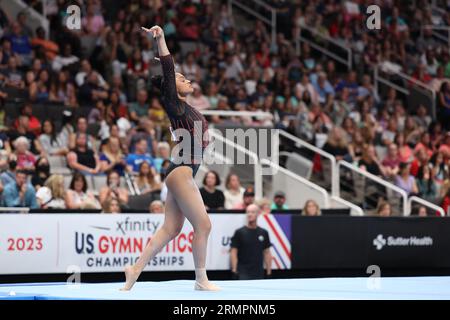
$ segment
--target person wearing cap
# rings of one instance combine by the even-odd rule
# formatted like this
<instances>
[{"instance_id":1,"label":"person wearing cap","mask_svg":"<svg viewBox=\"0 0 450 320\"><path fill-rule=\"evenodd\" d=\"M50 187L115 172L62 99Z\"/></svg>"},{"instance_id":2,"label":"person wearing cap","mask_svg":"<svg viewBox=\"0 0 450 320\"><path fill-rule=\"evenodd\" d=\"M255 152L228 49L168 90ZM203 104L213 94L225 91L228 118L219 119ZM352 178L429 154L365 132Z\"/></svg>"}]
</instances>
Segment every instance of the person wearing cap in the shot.
<instances>
[{"instance_id":1,"label":"person wearing cap","mask_svg":"<svg viewBox=\"0 0 450 320\"><path fill-rule=\"evenodd\" d=\"M289 209L287 205L285 204L286 198L285 193L282 191L277 191L274 195L274 200L271 207L271 210L287 210Z\"/></svg>"},{"instance_id":2,"label":"person wearing cap","mask_svg":"<svg viewBox=\"0 0 450 320\"><path fill-rule=\"evenodd\" d=\"M258 226L256 222L261 211L260 207L255 204L250 204L246 210L247 224L236 230L231 240L231 247L230 254L232 278L236 280L245 280L262 279L271 276L271 270L272 256L270 250L271 244L268 231ZM264 273L264 266L267 271Z\"/></svg>"},{"instance_id":3,"label":"person wearing cap","mask_svg":"<svg viewBox=\"0 0 450 320\"><path fill-rule=\"evenodd\" d=\"M253 187L247 187L244 192L243 195L243 201L234 206L233 209L238 210L245 210L249 205L254 203L255 197L255 195Z\"/></svg>"}]
</instances>

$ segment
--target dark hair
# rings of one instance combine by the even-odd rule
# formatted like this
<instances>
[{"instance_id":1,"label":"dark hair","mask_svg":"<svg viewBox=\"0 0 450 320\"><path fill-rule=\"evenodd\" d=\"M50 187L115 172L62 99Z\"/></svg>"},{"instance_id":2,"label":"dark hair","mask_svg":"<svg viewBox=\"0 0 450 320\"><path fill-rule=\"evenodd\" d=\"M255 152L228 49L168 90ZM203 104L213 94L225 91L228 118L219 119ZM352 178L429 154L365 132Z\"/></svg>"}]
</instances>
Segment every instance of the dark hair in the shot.
<instances>
[{"instance_id":1,"label":"dark hair","mask_svg":"<svg viewBox=\"0 0 450 320\"><path fill-rule=\"evenodd\" d=\"M404 169L408 168L409 164L410 163L405 162L401 162L399 165L399 169L400 173L401 175L401 173Z\"/></svg>"},{"instance_id":2,"label":"dark hair","mask_svg":"<svg viewBox=\"0 0 450 320\"><path fill-rule=\"evenodd\" d=\"M114 170L109 170L107 173L106 182L108 187L110 184L110 178L112 174L117 174L119 177L120 180L120 175L118 171Z\"/></svg>"},{"instance_id":3,"label":"dark hair","mask_svg":"<svg viewBox=\"0 0 450 320\"><path fill-rule=\"evenodd\" d=\"M232 177L235 176L239 179L239 176L235 173L229 173L226 178L225 185L226 188L228 188L228 186Z\"/></svg>"},{"instance_id":4,"label":"dark hair","mask_svg":"<svg viewBox=\"0 0 450 320\"><path fill-rule=\"evenodd\" d=\"M83 192L86 192L87 190L87 181L84 175L79 172L75 172L73 175L72 180L71 180L69 188L72 190L75 190L74 186L76 181L81 180L83 181Z\"/></svg>"},{"instance_id":5,"label":"dark hair","mask_svg":"<svg viewBox=\"0 0 450 320\"><path fill-rule=\"evenodd\" d=\"M160 75L156 75L151 77L151 83L152 87L157 89L161 91L162 89L163 81L163 77Z\"/></svg>"},{"instance_id":6,"label":"dark hair","mask_svg":"<svg viewBox=\"0 0 450 320\"><path fill-rule=\"evenodd\" d=\"M219 176L217 172L213 170L208 171L205 175L202 183L204 184L202 185L206 185L206 181L208 174L212 173L215 177L216 181L215 186L217 186L221 184L221 181Z\"/></svg>"},{"instance_id":7,"label":"dark hair","mask_svg":"<svg viewBox=\"0 0 450 320\"><path fill-rule=\"evenodd\" d=\"M16 175L19 174L23 174L27 176L28 176L28 172L24 169L19 169L16 171Z\"/></svg>"}]
</instances>

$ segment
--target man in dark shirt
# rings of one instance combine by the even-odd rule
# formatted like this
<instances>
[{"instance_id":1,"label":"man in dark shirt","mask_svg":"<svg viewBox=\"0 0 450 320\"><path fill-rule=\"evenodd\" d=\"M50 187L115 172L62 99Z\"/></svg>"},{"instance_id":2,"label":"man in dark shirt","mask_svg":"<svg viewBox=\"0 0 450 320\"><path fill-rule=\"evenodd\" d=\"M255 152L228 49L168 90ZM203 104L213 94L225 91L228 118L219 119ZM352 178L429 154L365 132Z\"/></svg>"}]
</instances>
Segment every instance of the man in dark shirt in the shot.
<instances>
[{"instance_id":1,"label":"man in dark shirt","mask_svg":"<svg viewBox=\"0 0 450 320\"><path fill-rule=\"evenodd\" d=\"M271 268L272 256L270 250L271 244L267 230L257 226L257 219L261 209L255 204L251 204L246 208L247 218L247 225L235 231L231 241L231 270L235 279L243 280L260 279L264 278L264 268L265 266L267 276L271 276Z\"/></svg>"}]
</instances>

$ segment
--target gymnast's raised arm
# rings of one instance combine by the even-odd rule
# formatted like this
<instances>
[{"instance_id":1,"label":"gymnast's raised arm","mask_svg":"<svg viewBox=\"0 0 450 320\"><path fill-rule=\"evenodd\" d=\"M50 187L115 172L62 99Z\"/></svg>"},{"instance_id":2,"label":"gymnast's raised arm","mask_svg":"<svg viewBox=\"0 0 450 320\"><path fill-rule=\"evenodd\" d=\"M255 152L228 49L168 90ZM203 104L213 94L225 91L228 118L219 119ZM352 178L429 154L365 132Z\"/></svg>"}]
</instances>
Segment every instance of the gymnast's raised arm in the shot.
<instances>
[{"instance_id":1,"label":"gymnast's raised arm","mask_svg":"<svg viewBox=\"0 0 450 320\"><path fill-rule=\"evenodd\" d=\"M144 31L151 33L156 40L158 48L159 56L162 67L163 77L161 89L163 96L163 105L166 111L170 115L180 115L184 112L182 104L180 102L177 91L173 58L172 57L167 47L162 28L158 26L154 26L149 29L142 27Z\"/></svg>"}]
</instances>

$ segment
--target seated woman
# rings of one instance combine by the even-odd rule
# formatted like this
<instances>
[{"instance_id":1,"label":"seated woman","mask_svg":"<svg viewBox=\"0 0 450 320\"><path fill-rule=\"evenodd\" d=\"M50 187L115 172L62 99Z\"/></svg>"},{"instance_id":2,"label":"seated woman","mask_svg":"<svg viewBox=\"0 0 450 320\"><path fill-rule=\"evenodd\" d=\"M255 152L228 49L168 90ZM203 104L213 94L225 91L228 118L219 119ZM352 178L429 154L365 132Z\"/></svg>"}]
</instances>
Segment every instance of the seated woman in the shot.
<instances>
[{"instance_id":1,"label":"seated woman","mask_svg":"<svg viewBox=\"0 0 450 320\"><path fill-rule=\"evenodd\" d=\"M138 176L134 179L140 193L141 194L152 192L157 190L161 190L161 184L159 175L155 173L155 169L151 167L148 162L144 161L139 167L139 171Z\"/></svg>"},{"instance_id":2,"label":"seated woman","mask_svg":"<svg viewBox=\"0 0 450 320\"><path fill-rule=\"evenodd\" d=\"M128 204L129 196L128 190L124 188L120 187L120 177L117 171L112 170L108 172L106 180L108 184L100 190L99 195L99 199L101 204L103 205L105 201L111 198L119 200L121 206L125 206Z\"/></svg>"},{"instance_id":3,"label":"seated woman","mask_svg":"<svg viewBox=\"0 0 450 320\"><path fill-rule=\"evenodd\" d=\"M402 189L409 195L417 195L419 191L414 177L410 173L410 165L407 163L400 163L399 168L399 172L397 176L396 175L395 180L394 182L396 186Z\"/></svg>"},{"instance_id":4,"label":"seated woman","mask_svg":"<svg viewBox=\"0 0 450 320\"><path fill-rule=\"evenodd\" d=\"M44 152L49 156L65 156L68 152L68 148L62 142L57 135L54 129L53 122L50 120L45 120L43 124L43 133L39 137L39 141L42 147L43 152Z\"/></svg>"},{"instance_id":5,"label":"seated woman","mask_svg":"<svg viewBox=\"0 0 450 320\"><path fill-rule=\"evenodd\" d=\"M391 205L387 202L381 202L378 206L377 208L376 215L382 217L388 217L392 215L392 210Z\"/></svg>"},{"instance_id":6,"label":"seated woman","mask_svg":"<svg viewBox=\"0 0 450 320\"><path fill-rule=\"evenodd\" d=\"M203 180L203 186L200 190L201 195L203 199L206 209L223 209L225 204L225 198L224 193L220 190L216 189L217 186L221 184L219 176L216 171L212 171L207 172Z\"/></svg>"},{"instance_id":7,"label":"seated woman","mask_svg":"<svg viewBox=\"0 0 450 320\"><path fill-rule=\"evenodd\" d=\"M320 209L318 203L315 201L311 199L309 200L307 200L302 211L302 215L307 216L317 216L321 215Z\"/></svg>"},{"instance_id":8,"label":"seated woman","mask_svg":"<svg viewBox=\"0 0 450 320\"><path fill-rule=\"evenodd\" d=\"M67 162L70 169L76 170L88 175L95 175L100 173L100 162L98 157L92 149L88 148L87 143L87 136L83 133L79 133L76 138L76 145L74 149L67 155Z\"/></svg>"},{"instance_id":9,"label":"seated woman","mask_svg":"<svg viewBox=\"0 0 450 320\"><path fill-rule=\"evenodd\" d=\"M164 213L165 211L163 202L159 200L155 200L151 202L149 206L149 212L152 213Z\"/></svg>"},{"instance_id":10,"label":"seated woman","mask_svg":"<svg viewBox=\"0 0 450 320\"><path fill-rule=\"evenodd\" d=\"M225 197L225 208L228 209L232 209L238 205L242 200L245 189L242 187L238 176L233 173L229 173L226 179L224 195Z\"/></svg>"},{"instance_id":11,"label":"seated woman","mask_svg":"<svg viewBox=\"0 0 450 320\"><path fill-rule=\"evenodd\" d=\"M20 136L14 141L13 145L15 150L15 154L17 159L17 169L20 169L30 173L34 172L35 168L36 158L30 151L30 144L28 139L24 136Z\"/></svg>"},{"instance_id":12,"label":"seated woman","mask_svg":"<svg viewBox=\"0 0 450 320\"><path fill-rule=\"evenodd\" d=\"M39 189L36 194L37 201L42 209L66 209L66 204L65 200L66 192L64 185L64 179L62 175L52 175L45 181L44 186Z\"/></svg>"},{"instance_id":13,"label":"seated woman","mask_svg":"<svg viewBox=\"0 0 450 320\"><path fill-rule=\"evenodd\" d=\"M67 209L99 209L101 208L100 204L93 194L87 191L87 182L85 176L79 172L75 172L74 174L68 190L66 194L65 199Z\"/></svg>"},{"instance_id":14,"label":"seated woman","mask_svg":"<svg viewBox=\"0 0 450 320\"><path fill-rule=\"evenodd\" d=\"M102 212L100 213L111 214L117 214L121 213L121 208L120 201L116 198L107 198L102 205Z\"/></svg>"},{"instance_id":15,"label":"seated woman","mask_svg":"<svg viewBox=\"0 0 450 320\"><path fill-rule=\"evenodd\" d=\"M113 170L117 172L122 177L125 173L126 165L126 161L120 147L120 140L116 137L110 136L106 145L104 146L103 151L100 156L101 172L107 172Z\"/></svg>"}]
</instances>

